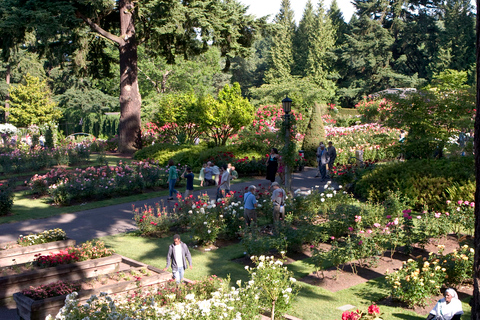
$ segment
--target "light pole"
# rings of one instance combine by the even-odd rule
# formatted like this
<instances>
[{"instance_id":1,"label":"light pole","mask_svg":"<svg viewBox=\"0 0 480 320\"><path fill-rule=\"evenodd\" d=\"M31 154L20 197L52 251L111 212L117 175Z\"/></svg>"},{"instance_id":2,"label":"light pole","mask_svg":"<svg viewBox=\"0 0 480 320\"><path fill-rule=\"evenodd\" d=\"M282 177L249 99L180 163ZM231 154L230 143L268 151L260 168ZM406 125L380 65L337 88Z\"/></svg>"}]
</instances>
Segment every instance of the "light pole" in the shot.
<instances>
[{"instance_id":1,"label":"light pole","mask_svg":"<svg viewBox=\"0 0 480 320\"><path fill-rule=\"evenodd\" d=\"M289 121L291 109L292 100L287 95L285 99L282 100L282 105L285 115L285 148L286 152L289 152L290 134L290 121ZM291 169L288 164L288 160L286 163L285 161L285 188L287 193L291 191Z\"/></svg>"}]
</instances>

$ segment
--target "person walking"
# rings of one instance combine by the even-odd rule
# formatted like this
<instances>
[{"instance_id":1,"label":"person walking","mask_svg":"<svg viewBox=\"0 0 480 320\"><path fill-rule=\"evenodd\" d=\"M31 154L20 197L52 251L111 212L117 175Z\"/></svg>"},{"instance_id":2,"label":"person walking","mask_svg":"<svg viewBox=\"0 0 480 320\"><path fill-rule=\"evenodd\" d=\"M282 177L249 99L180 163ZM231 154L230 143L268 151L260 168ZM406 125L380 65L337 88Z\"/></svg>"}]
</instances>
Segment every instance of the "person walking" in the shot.
<instances>
[{"instance_id":1,"label":"person walking","mask_svg":"<svg viewBox=\"0 0 480 320\"><path fill-rule=\"evenodd\" d=\"M184 272L187 267L187 260L190 269L193 269L192 261L190 252L186 244L182 242L179 235L175 234L173 237L173 244L170 245L168 250L166 267L162 270L165 271L171 266L173 277L176 281L176 283L180 283L184 276Z\"/></svg>"},{"instance_id":2,"label":"person walking","mask_svg":"<svg viewBox=\"0 0 480 320\"><path fill-rule=\"evenodd\" d=\"M228 170L228 166L227 165L223 165L221 169L222 174L220 179L219 181L219 185L217 193L217 199L225 197L228 192L230 192L230 182L231 178L230 174Z\"/></svg>"},{"instance_id":3,"label":"person walking","mask_svg":"<svg viewBox=\"0 0 480 320\"><path fill-rule=\"evenodd\" d=\"M193 188L194 175L190 167L187 167L181 177L186 179L186 184L185 199L188 199L191 195L193 198L193 192L194 186Z\"/></svg>"},{"instance_id":4,"label":"person walking","mask_svg":"<svg viewBox=\"0 0 480 320\"><path fill-rule=\"evenodd\" d=\"M215 184L214 180L212 179L213 175L212 166L211 162L207 162L207 164L205 168L204 169L204 176L205 186L210 186Z\"/></svg>"},{"instance_id":5,"label":"person walking","mask_svg":"<svg viewBox=\"0 0 480 320\"><path fill-rule=\"evenodd\" d=\"M337 156L336 149L333 145L332 141L329 141L327 151L329 159L328 166L329 171L330 169L331 171L334 166L334 163Z\"/></svg>"},{"instance_id":6,"label":"person walking","mask_svg":"<svg viewBox=\"0 0 480 320\"><path fill-rule=\"evenodd\" d=\"M254 193L256 189L257 188L253 185L248 186L248 191L244 196L244 216L246 223L247 227L250 227L252 220L256 225L257 221L257 212L256 214L257 203L256 198Z\"/></svg>"},{"instance_id":7,"label":"person walking","mask_svg":"<svg viewBox=\"0 0 480 320\"><path fill-rule=\"evenodd\" d=\"M284 206L286 198L286 194L285 192L280 186L278 182L273 182L271 186L272 186L273 190L271 197L271 199L273 203L273 219L274 223L285 219L285 210Z\"/></svg>"},{"instance_id":8,"label":"person walking","mask_svg":"<svg viewBox=\"0 0 480 320\"><path fill-rule=\"evenodd\" d=\"M325 148L325 146L322 142L317 150L317 158L321 180L325 180L326 178L326 167L329 161L328 155L328 151ZM320 176L317 173L316 177Z\"/></svg>"},{"instance_id":9,"label":"person walking","mask_svg":"<svg viewBox=\"0 0 480 320\"><path fill-rule=\"evenodd\" d=\"M168 200L172 200L174 199L173 196L174 192L176 194L179 192L174 188L178 177L178 173L175 165L172 159L170 159L168 163L169 167L169 173L168 177L169 185L169 196Z\"/></svg>"},{"instance_id":10,"label":"person walking","mask_svg":"<svg viewBox=\"0 0 480 320\"><path fill-rule=\"evenodd\" d=\"M278 169L278 160L279 156L278 151L276 148L272 148L271 151L270 155L268 157L267 162L266 160L267 172L266 179L271 181L272 183L275 181L275 177Z\"/></svg>"}]
</instances>

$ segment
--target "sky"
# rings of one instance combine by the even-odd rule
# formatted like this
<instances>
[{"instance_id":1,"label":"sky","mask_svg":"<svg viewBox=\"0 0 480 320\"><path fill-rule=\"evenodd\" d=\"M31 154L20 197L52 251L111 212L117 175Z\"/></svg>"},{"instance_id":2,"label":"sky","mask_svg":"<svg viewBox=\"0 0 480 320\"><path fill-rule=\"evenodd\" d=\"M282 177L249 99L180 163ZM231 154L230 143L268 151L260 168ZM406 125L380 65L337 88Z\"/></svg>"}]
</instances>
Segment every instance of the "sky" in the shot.
<instances>
[{"instance_id":1,"label":"sky","mask_svg":"<svg viewBox=\"0 0 480 320\"><path fill-rule=\"evenodd\" d=\"M280 8L281 0L239 0L242 4L249 6L247 13L255 15L258 18L270 14L270 20L279 12ZM349 22L351 17L355 10L353 5L350 0L337 0L337 4L343 13L344 18L347 23ZM295 13L295 19L297 23L301 20L303 13L307 0L290 0L291 6ZM328 10L331 4L331 0L324 0L324 8ZM472 0L472 5L475 6L475 0ZM315 5L317 2L314 0L311 2Z\"/></svg>"},{"instance_id":2,"label":"sky","mask_svg":"<svg viewBox=\"0 0 480 320\"><path fill-rule=\"evenodd\" d=\"M249 7L247 13L255 15L258 18L270 14L270 20L279 12L280 8L281 0L240 0L238 1ZM337 0L337 4L342 11L346 22L349 21L354 11L354 7L350 0ZM307 0L291 0L291 6L295 13L295 19L297 23L301 20L303 13ZM328 10L331 4L331 0L324 0L324 8ZM316 1L311 1L315 5Z\"/></svg>"}]
</instances>

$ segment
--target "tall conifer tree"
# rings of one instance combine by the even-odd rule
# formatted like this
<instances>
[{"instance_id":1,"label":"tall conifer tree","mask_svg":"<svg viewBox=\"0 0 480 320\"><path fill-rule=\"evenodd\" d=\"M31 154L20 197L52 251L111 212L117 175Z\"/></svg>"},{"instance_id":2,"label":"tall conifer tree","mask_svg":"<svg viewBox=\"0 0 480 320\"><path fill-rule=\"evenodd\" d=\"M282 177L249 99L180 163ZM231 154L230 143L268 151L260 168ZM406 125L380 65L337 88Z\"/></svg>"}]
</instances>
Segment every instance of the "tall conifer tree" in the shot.
<instances>
[{"instance_id":1,"label":"tall conifer tree","mask_svg":"<svg viewBox=\"0 0 480 320\"><path fill-rule=\"evenodd\" d=\"M302 18L296 31L293 41L293 55L295 63L292 69L292 73L299 76L304 77L307 75L307 63L309 51L309 43L314 32L315 24L315 15L313 6L311 1L308 0L305 7Z\"/></svg>"},{"instance_id":2,"label":"tall conifer tree","mask_svg":"<svg viewBox=\"0 0 480 320\"><path fill-rule=\"evenodd\" d=\"M282 0L280 11L276 16L274 20L272 43L269 55L269 68L265 74L265 83L277 83L285 80L291 77L291 70L293 62L292 43L292 38L295 31L294 13L290 5L290 0Z\"/></svg>"}]
</instances>

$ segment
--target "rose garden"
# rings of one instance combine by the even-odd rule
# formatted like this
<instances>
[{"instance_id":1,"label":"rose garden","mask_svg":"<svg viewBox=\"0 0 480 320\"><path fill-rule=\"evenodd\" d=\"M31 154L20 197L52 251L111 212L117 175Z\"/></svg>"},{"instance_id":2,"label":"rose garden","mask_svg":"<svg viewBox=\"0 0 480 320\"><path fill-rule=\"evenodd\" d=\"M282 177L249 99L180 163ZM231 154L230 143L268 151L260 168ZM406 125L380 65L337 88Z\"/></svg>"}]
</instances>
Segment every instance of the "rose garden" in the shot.
<instances>
[{"instance_id":1,"label":"rose garden","mask_svg":"<svg viewBox=\"0 0 480 320\"><path fill-rule=\"evenodd\" d=\"M146 1L0 0L0 294L0 319L95 319L238 320L243 319L340 320L454 320L479 318L480 241L479 190L480 139L473 132L480 129L478 68L480 56L475 54L475 22L480 20L471 0L401 1L351 0L356 10L349 23L343 18L344 0L307 2L299 20L289 0L257 2L281 8L275 16L256 17L244 0Z\"/></svg>"},{"instance_id":2,"label":"rose garden","mask_svg":"<svg viewBox=\"0 0 480 320\"><path fill-rule=\"evenodd\" d=\"M197 144L187 143L190 123L183 127L175 123L160 125L147 122L141 133L139 150L132 157L116 153L116 140L93 139L89 136L66 140L52 127L17 128L11 125L0 125L4 142L0 154L2 177L0 188L1 223L10 223L83 210L87 204L90 208L108 206L108 199L126 203L165 195L168 188L168 160L173 158L180 176L188 165L197 176L204 162L213 161L219 165L232 163L239 173L240 181L233 181L232 190L217 201L195 180L196 197L184 199L179 193L173 201L162 199L153 205L131 205L131 216L137 229L80 244L70 243L62 247L41 247L28 256L29 249L69 239L63 230L57 229L19 237L17 242L2 244L2 278L5 284L20 281L1 296L4 305L18 307L20 316L35 319L50 314L54 318L80 319L87 316L91 319L243 319L265 315L281 319L285 314L304 319L423 319L446 287L458 289L468 317L472 289L474 214L474 162L471 139L459 145L460 128L471 126L473 105L448 101L451 107L449 116L437 107L444 96L412 96L365 97L353 110L315 104L308 121L299 111L292 111L291 127L285 127L282 106L264 105L252 114L252 121L230 132L197 132L203 141ZM315 175L315 169L298 172L303 167L315 166L316 147L319 140L332 141L337 151L335 165L329 169L330 180L317 183L307 190L291 190L285 204L286 218L277 223L272 220L271 190L264 179L266 155L273 146L279 147L282 161L301 177ZM189 282L178 287L168 280L172 275L163 272L166 250L174 233L179 233L191 249L195 268L186 273ZM235 191L235 184L249 181L257 185L258 223L246 228L243 213L245 187ZM79 274L69 277L54 274L71 265ZM46 147L38 143L40 134L49 136ZM399 141L401 128L407 129L406 140ZM421 111L426 120L421 125L415 121ZM9 252L17 248L27 248L9 258ZM289 147L285 147L285 130L289 130ZM418 104L418 110L405 111L413 103ZM185 180L179 179L177 189L183 190ZM41 306L52 304L54 300L59 302L49 309ZM32 144L21 138L34 136ZM97 270L88 272L91 262ZM38 217L27 212L37 211ZM178 136L187 137L183 143Z\"/></svg>"}]
</instances>

